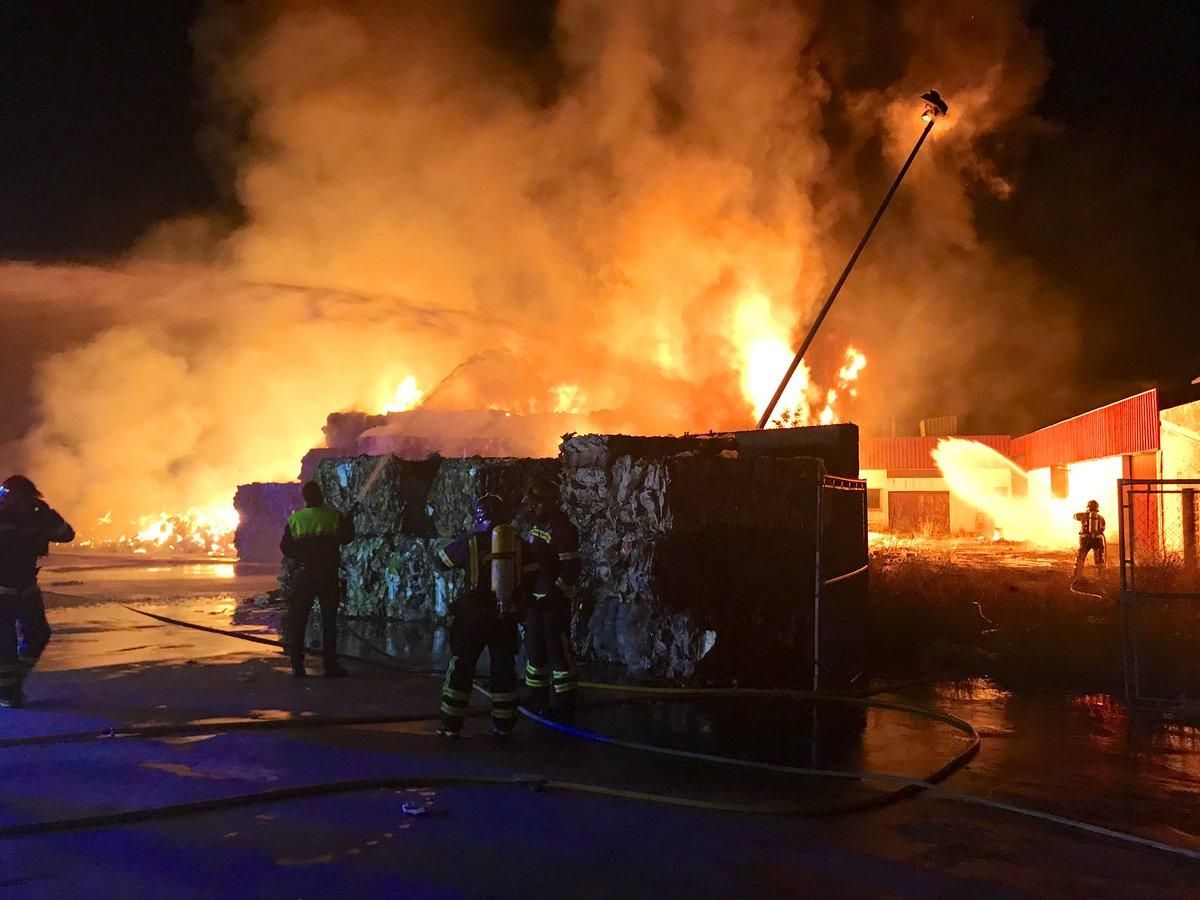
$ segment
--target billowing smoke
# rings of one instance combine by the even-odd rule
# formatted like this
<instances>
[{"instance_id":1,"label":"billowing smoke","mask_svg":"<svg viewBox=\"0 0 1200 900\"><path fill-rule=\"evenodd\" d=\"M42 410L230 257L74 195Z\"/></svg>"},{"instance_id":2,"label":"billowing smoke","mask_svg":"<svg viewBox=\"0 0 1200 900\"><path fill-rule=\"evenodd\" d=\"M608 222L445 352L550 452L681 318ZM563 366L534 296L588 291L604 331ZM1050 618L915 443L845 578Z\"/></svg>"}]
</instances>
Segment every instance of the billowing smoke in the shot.
<instances>
[{"instance_id":1,"label":"billowing smoke","mask_svg":"<svg viewBox=\"0 0 1200 900\"><path fill-rule=\"evenodd\" d=\"M378 410L409 373L427 391L467 358L492 352L514 361L513 379L563 386L607 428L661 432L749 426L756 408L744 385L748 341L735 325L747 300L765 296L785 335L804 328L922 126L916 95L937 86L951 103L813 352L814 378L837 368L851 340L870 358L856 405L841 411L860 422L1002 404L1034 410L1032 389L1074 354L1072 331L1024 263L1000 260L973 226L977 208L1006 197L1046 65L1039 42L1022 23L1019 4L802 4L789 2L561 0L545 20L504 2L345 2L215 5L195 30L216 112L205 144L222 152L245 220L232 230L196 217L155 228L118 277L134 280L90 339L45 361L35 387L41 420L26 442L29 466L79 518L219 503L238 482L294 477L298 455L317 442L326 413L355 406ZM481 408L498 403L484 382L475 403ZM1030 339L1053 352L1023 353Z\"/></svg>"}]
</instances>

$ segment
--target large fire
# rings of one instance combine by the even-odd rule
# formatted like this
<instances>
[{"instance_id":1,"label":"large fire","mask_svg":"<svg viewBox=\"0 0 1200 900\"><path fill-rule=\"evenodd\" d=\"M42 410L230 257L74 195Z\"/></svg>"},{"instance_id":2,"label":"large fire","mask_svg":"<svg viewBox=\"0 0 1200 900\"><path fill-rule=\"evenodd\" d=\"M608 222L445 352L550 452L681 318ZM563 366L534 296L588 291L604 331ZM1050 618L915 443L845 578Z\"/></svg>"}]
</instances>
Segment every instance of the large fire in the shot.
<instances>
[{"instance_id":1,"label":"large fire","mask_svg":"<svg viewBox=\"0 0 1200 900\"><path fill-rule=\"evenodd\" d=\"M859 304L840 307L836 317L856 345L818 343L792 378L771 426L829 423L913 408L932 395L959 404L975 394L1006 404L1063 359L1036 359L1002 384L979 363L1029 330L1069 346L1071 323L1042 300L1041 286L973 230L979 188L1007 192L1004 168L988 154L1020 136L1045 71L1040 42L1025 26L1017 3L948 9L937 16L868 17L860 24L878 39L841 41L837 4L734 4L712 0L610 4L558 2L539 46L515 52L500 19L460 4L214 4L193 32L220 134L231 139L221 172L236 189L237 216L209 218L202 210L159 224L111 265L50 267L3 263L0 290L9 333L41 336L28 385L7 392L30 404L35 422L18 445L0 446L88 536L145 547L220 546L235 523L227 503L238 483L292 480L331 411L505 410L512 418L571 416L596 430L659 433L752 427L788 367L815 299L878 199L878 172L892 173L920 131L912 85L926 85L928 60L902 50L916 40L938 39L938 79L962 112L932 137L943 149L920 157L903 187L913 200L889 212L889 228L905 240L875 244L851 283ZM862 384L867 349L889 379L888 397L869 396ZM473 360L502 353L503 363L471 370L448 388L444 380ZM859 77L880 52L878 78Z\"/></svg>"},{"instance_id":2,"label":"large fire","mask_svg":"<svg viewBox=\"0 0 1200 900\"><path fill-rule=\"evenodd\" d=\"M124 550L136 553L166 552L226 557L237 555L232 541L240 518L230 503L215 503L207 507L196 507L174 513L163 512L144 516L129 526L129 532L112 539L82 539L79 545L90 548ZM113 524L110 515L97 520L98 531L103 532Z\"/></svg>"}]
</instances>

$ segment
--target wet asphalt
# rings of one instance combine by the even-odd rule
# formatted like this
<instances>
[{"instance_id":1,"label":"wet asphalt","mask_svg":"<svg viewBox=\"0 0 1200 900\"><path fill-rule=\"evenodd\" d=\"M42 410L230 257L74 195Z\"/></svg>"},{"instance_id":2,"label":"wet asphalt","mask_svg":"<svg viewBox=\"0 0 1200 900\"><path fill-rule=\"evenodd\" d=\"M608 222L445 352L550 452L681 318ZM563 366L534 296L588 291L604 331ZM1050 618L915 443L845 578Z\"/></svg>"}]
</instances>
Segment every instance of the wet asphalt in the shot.
<instances>
[{"instance_id":1,"label":"wet asphalt","mask_svg":"<svg viewBox=\"0 0 1200 900\"><path fill-rule=\"evenodd\" d=\"M586 793L444 783L446 776L536 776L699 801L817 807L876 796L890 787L873 782L814 779L661 757L560 735L524 721L512 741L497 744L485 716L468 720L465 739L450 744L434 735L434 722L257 731L222 730L222 717L277 723L327 717L436 714L438 679L351 662L349 679L294 681L274 648L154 621L123 608L125 604L179 619L273 637L268 617L238 601L272 586L270 575L225 564L64 555L51 558L42 574L55 640L28 685L29 707L0 711L0 742L41 736L40 743L0 747L0 827L167 806L348 779L405 778L404 786L272 802L155 821L0 840L0 894L26 897L115 896L725 896L1200 895L1200 862L929 794L866 813L822 818L749 815ZM983 736L980 753L947 783L952 788L1200 851L1200 732L1140 719L1107 696L1013 695L979 682L918 686L886 699L942 710L971 721ZM785 765L836 767L922 777L962 750L967 738L946 724L890 709L858 711L773 699L629 700L595 693L585 696L579 725L621 739ZM445 648L403 632L379 633L350 624L373 643L422 667L436 665ZM63 735L217 719L207 734L62 740ZM347 633L347 648L366 656L370 652Z\"/></svg>"}]
</instances>

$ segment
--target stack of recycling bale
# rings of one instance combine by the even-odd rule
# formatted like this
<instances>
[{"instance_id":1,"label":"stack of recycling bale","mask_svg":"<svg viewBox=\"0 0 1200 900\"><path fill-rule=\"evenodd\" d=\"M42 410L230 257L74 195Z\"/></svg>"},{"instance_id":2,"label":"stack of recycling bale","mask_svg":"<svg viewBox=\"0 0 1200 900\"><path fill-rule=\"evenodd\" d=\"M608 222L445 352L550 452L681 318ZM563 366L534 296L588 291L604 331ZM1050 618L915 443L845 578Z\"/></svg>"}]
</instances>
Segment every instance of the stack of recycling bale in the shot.
<instances>
[{"instance_id":1,"label":"stack of recycling bale","mask_svg":"<svg viewBox=\"0 0 1200 900\"><path fill-rule=\"evenodd\" d=\"M240 519L234 537L234 543L239 559L244 562L277 563L281 560L280 541L284 526L290 514L303 505L300 483L253 483L238 486L232 504Z\"/></svg>"},{"instance_id":2,"label":"stack of recycling bale","mask_svg":"<svg viewBox=\"0 0 1200 900\"><path fill-rule=\"evenodd\" d=\"M465 458L416 461L390 456L359 456L321 461L314 475L331 506L353 517L355 537L342 551L342 573L346 591L345 613L352 616L431 622L446 618L450 603L462 587L462 573L440 571L435 564L436 554L449 540L471 527L475 500L484 493L494 492L515 505L536 478L557 476L558 462L552 459Z\"/></svg>"},{"instance_id":3,"label":"stack of recycling bale","mask_svg":"<svg viewBox=\"0 0 1200 900\"><path fill-rule=\"evenodd\" d=\"M731 435L673 439L588 435L567 437L561 448L564 506L580 529L584 582L576 623L576 643L586 655L664 677L693 678L703 658L705 675L794 679L801 665L795 651L811 621L811 603L818 494L824 470L820 460L810 458L740 457Z\"/></svg>"}]
</instances>

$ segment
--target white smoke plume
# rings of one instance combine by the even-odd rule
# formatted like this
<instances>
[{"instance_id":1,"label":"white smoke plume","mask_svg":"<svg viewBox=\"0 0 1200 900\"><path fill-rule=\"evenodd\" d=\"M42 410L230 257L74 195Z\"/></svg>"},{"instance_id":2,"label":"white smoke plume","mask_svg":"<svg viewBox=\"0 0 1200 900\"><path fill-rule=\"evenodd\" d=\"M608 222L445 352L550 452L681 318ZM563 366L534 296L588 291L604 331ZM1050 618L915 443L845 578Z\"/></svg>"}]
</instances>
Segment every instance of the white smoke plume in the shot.
<instances>
[{"instance_id":1,"label":"white smoke plume","mask_svg":"<svg viewBox=\"0 0 1200 900\"><path fill-rule=\"evenodd\" d=\"M245 221L230 230L196 216L155 229L123 268L58 290L53 308L74 316L80 303L113 306L89 338L45 361L35 386L40 420L25 443L28 467L80 519L114 510L114 517L224 501L238 482L295 477L297 457L317 442L326 413L355 406L378 409L405 374L428 390L469 356L502 350L547 385L570 384L606 428L662 432L751 426L755 408L738 383L746 363L731 326L746 295L766 295L776 319L801 333L920 130L918 93L936 86L951 103L829 322L829 339L814 347L813 366L836 368L850 339L871 358L854 418L961 411L971 403L1018 403L1074 352L1073 333L1026 264L999 260L972 224L977 205L1017 190L1007 169L1033 125L1027 118L1048 69L1039 41L1022 22L1020 4L818 4L716 0L562 0L545 35L513 37L514 5L498 2L313 2L214 5L195 31L217 115L205 145L223 154ZM1012 365L1033 337L1056 353L1027 354L1015 376ZM494 405L484 384L476 403Z\"/></svg>"}]
</instances>

